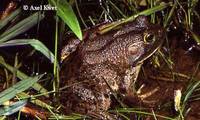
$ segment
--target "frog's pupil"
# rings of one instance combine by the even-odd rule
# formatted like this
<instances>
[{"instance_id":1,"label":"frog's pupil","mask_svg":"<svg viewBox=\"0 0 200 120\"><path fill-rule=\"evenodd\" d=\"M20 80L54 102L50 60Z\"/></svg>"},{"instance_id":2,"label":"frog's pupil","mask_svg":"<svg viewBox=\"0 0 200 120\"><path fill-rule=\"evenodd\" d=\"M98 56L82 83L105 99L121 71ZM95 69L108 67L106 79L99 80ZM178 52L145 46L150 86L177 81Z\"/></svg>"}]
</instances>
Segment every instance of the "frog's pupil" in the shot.
<instances>
[{"instance_id":1,"label":"frog's pupil","mask_svg":"<svg viewBox=\"0 0 200 120\"><path fill-rule=\"evenodd\" d=\"M153 42L154 36L153 34L148 34L146 37L146 42L150 43Z\"/></svg>"}]
</instances>

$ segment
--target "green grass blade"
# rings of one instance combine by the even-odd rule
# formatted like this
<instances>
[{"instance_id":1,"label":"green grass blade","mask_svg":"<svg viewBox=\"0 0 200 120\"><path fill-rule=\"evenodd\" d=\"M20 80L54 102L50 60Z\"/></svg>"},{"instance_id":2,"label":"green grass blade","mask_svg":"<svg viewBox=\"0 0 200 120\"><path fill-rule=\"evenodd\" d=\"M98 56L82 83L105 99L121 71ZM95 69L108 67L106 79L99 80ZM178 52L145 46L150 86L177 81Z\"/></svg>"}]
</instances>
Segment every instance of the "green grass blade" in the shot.
<instances>
[{"instance_id":1,"label":"green grass blade","mask_svg":"<svg viewBox=\"0 0 200 120\"><path fill-rule=\"evenodd\" d=\"M34 98L30 100L30 102L43 108L53 109L55 108L47 103L45 103L45 102L40 100L36 98ZM33 97L24 92L22 92L16 95L21 99L27 98L25 99L30 98L31 98Z\"/></svg>"},{"instance_id":2,"label":"green grass blade","mask_svg":"<svg viewBox=\"0 0 200 120\"><path fill-rule=\"evenodd\" d=\"M11 87L7 89L0 93L0 104L2 104L7 101L13 98L17 94L24 91L33 86L33 84L37 82L43 75L44 74L32 77L28 77L28 78L21 81L20 81Z\"/></svg>"},{"instance_id":3,"label":"green grass blade","mask_svg":"<svg viewBox=\"0 0 200 120\"><path fill-rule=\"evenodd\" d=\"M11 40L0 44L0 47L16 46L19 45L30 45L36 49L36 50L40 52L48 58L51 62L52 64L54 61L54 56L52 52L41 42L39 40L33 39L17 39L15 40Z\"/></svg>"},{"instance_id":4,"label":"green grass blade","mask_svg":"<svg viewBox=\"0 0 200 120\"><path fill-rule=\"evenodd\" d=\"M27 79L29 76L25 74L19 70L15 70L17 69L13 67L5 62L1 56L0 57L0 65L1 65L13 73L15 73L18 78L22 80ZM48 92L44 87L37 83L36 83L31 87L33 88L37 91L41 93L47 93ZM50 97L49 96L45 94L46 97Z\"/></svg>"},{"instance_id":5,"label":"green grass blade","mask_svg":"<svg viewBox=\"0 0 200 120\"><path fill-rule=\"evenodd\" d=\"M200 83L200 81L195 79L194 80L193 78L194 82L191 82L188 86L186 90L183 95L182 99L182 103L181 107L180 116L183 116L183 113L185 117L186 115L188 112L187 111L189 110L186 109L187 103L189 100L191 96L195 89L199 87Z\"/></svg>"},{"instance_id":6,"label":"green grass blade","mask_svg":"<svg viewBox=\"0 0 200 120\"><path fill-rule=\"evenodd\" d=\"M140 15L144 15L147 16L159 11L161 11L170 6L172 4L170 3L163 3L161 4L151 8L138 13L133 15L129 17L124 20L119 21L111 23L111 24L106 25L101 28L100 27L100 32L98 33L103 34L122 24L132 21L137 17Z\"/></svg>"},{"instance_id":7,"label":"green grass blade","mask_svg":"<svg viewBox=\"0 0 200 120\"><path fill-rule=\"evenodd\" d=\"M200 36L191 31L190 31L194 40L196 41L199 46L200 44Z\"/></svg>"},{"instance_id":8,"label":"green grass blade","mask_svg":"<svg viewBox=\"0 0 200 120\"><path fill-rule=\"evenodd\" d=\"M176 119L172 118L160 115L156 114L154 114L147 112L139 110L138 108L138 111L136 107L136 109L132 108L120 108L116 110L111 110L109 111L113 112L117 111L115 112L126 113L136 113L142 115L147 115L154 116L154 115L159 118L167 120L174 120Z\"/></svg>"},{"instance_id":9,"label":"green grass blade","mask_svg":"<svg viewBox=\"0 0 200 120\"><path fill-rule=\"evenodd\" d=\"M51 116L47 119L52 120L58 119L69 120L77 120L84 119L87 117L79 114L73 114L66 116L68 115L60 115L56 114Z\"/></svg>"},{"instance_id":10,"label":"green grass blade","mask_svg":"<svg viewBox=\"0 0 200 120\"><path fill-rule=\"evenodd\" d=\"M40 12L37 12L21 21L17 24L12 27L4 32L4 33L0 35L0 43L7 41L12 38L15 37L20 34L26 31L32 27L36 24L45 17L44 16L43 14L40 14Z\"/></svg>"},{"instance_id":11,"label":"green grass blade","mask_svg":"<svg viewBox=\"0 0 200 120\"><path fill-rule=\"evenodd\" d=\"M21 109L27 104L27 100L23 100L16 102L8 106L7 106L0 108L0 115L10 115L14 113L19 111Z\"/></svg>"},{"instance_id":12,"label":"green grass blade","mask_svg":"<svg viewBox=\"0 0 200 120\"><path fill-rule=\"evenodd\" d=\"M134 16L135 18L140 15L145 15L146 16L150 15L159 11L161 11L170 6L172 3L168 2L170 3L162 3L159 5L151 8L143 11L141 12L140 12Z\"/></svg>"},{"instance_id":13,"label":"green grass blade","mask_svg":"<svg viewBox=\"0 0 200 120\"><path fill-rule=\"evenodd\" d=\"M82 34L81 29L79 25L79 23L75 14L73 11L73 10L69 3L65 0L59 0L56 4L56 0L49 0L49 3L53 5L53 6L57 6L57 13L60 18L64 21L75 34L81 41L82 39Z\"/></svg>"},{"instance_id":14,"label":"green grass blade","mask_svg":"<svg viewBox=\"0 0 200 120\"><path fill-rule=\"evenodd\" d=\"M170 21L172 17L175 12L174 12L177 6L178 5L176 1L175 2L173 5L173 6L170 11L165 21L164 22L164 27L166 27Z\"/></svg>"},{"instance_id":15,"label":"green grass blade","mask_svg":"<svg viewBox=\"0 0 200 120\"><path fill-rule=\"evenodd\" d=\"M1 29L8 24L8 22L12 21L16 16L20 14L21 10L21 8L20 8L16 10L4 19L0 20L0 29Z\"/></svg>"},{"instance_id":16,"label":"green grass blade","mask_svg":"<svg viewBox=\"0 0 200 120\"><path fill-rule=\"evenodd\" d=\"M186 95L182 95L184 96L183 101L183 105L185 105L188 100L196 88L200 85L200 81L198 81L196 82L192 84L191 83L191 87L190 85L188 89L185 94Z\"/></svg>"}]
</instances>

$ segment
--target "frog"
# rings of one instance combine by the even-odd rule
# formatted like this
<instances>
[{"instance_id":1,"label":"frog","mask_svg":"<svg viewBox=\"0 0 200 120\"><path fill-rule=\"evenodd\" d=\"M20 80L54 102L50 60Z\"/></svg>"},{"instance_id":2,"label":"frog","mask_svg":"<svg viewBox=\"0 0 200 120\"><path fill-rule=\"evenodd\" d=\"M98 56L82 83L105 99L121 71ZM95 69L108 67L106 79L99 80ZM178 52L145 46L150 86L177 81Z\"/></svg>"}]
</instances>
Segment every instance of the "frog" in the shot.
<instances>
[{"instance_id":1,"label":"frog","mask_svg":"<svg viewBox=\"0 0 200 120\"><path fill-rule=\"evenodd\" d=\"M70 39L69 40L62 50L61 56L67 56L67 58L63 57L61 68L60 72L61 84L67 86L62 92L63 100L61 100L67 110L66 110L68 114L73 112L92 116L96 115L98 119L111 119L104 114L111 106L113 102L113 96L120 95L122 98L129 94L135 95L134 83L136 82L140 69L144 61L153 55L161 46L164 40L165 33L163 28L159 25L150 23L146 16L138 16L135 20L121 25L110 31L100 35L97 28L92 28L86 31L82 41L74 38Z\"/></svg>"}]
</instances>

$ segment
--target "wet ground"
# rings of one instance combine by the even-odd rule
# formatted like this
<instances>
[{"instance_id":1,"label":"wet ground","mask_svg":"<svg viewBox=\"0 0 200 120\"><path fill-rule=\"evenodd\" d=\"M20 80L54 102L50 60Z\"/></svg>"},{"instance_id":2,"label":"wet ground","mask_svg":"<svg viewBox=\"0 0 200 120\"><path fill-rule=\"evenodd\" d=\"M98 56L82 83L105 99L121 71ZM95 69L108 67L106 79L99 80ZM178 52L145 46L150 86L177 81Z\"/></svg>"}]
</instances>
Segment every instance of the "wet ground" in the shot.
<instances>
[{"instance_id":1,"label":"wet ground","mask_svg":"<svg viewBox=\"0 0 200 120\"><path fill-rule=\"evenodd\" d=\"M168 65L164 62L162 58L159 58L160 62L160 67L156 67L151 64L153 62L149 61L143 66L143 70L140 74L139 81L138 79L139 86L143 86L141 90L141 94L143 98L143 102L149 107L155 110L156 112L157 113L165 116L169 116L173 117L177 115L178 113L175 109L174 105L175 93L176 90L181 90L183 97L186 92L187 89L191 83L195 81L196 82L200 80L200 73L198 64L200 63L199 51L194 49L190 51L183 46L179 44L178 44L180 40L174 39L171 44L171 65L172 68L170 70L170 65ZM199 120L200 118L200 111L199 113L200 105L200 101L194 99L199 97L197 96L198 97L189 98L189 99L186 105L186 109L192 109L187 113L186 118L188 120ZM198 94L198 91L196 91L191 95L193 96ZM174 73L174 75L171 74ZM151 94L148 93L150 92Z\"/></svg>"}]
</instances>

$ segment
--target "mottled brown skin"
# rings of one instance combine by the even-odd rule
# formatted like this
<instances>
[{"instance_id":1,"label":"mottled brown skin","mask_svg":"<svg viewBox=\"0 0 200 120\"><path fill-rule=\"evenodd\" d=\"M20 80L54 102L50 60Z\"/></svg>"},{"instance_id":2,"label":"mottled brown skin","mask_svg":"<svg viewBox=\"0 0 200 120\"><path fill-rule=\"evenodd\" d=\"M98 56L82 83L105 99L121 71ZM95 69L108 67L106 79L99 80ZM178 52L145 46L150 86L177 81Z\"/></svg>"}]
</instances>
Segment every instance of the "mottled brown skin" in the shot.
<instances>
[{"instance_id":1,"label":"mottled brown skin","mask_svg":"<svg viewBox=\"0 0 200 120\"><path fill-rule=\"evenodd\" d=\"M64 102L65 107L70 111L67 112L76 112L84 114L101 113L109 109L112 101L111 96L113 92L125 96L128 92L132 91L131 86L133 82L137 77L139 72L138 67L159 48L164 38L164 33L162 28L158 25L150 24L144 16L138 16L135 21L126 24L110 32L100 35L94 30L89 30L82 43L75 39L71 40L63 49L62 54L71 53L69 57L63 61L61 72L61 79L65 85L70 86L62 93L65 97ZM152 39L155 38L155 41Z\"/></svg>"}]
</instances>

